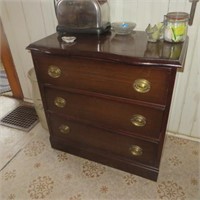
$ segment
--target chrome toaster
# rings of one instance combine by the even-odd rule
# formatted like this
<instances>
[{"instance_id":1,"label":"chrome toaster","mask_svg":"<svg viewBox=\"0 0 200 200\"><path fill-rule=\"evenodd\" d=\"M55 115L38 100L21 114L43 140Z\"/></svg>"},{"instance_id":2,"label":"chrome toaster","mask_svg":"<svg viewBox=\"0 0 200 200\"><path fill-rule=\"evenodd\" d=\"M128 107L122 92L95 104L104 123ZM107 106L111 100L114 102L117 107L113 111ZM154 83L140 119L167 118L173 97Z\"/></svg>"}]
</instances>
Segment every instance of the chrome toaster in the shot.
<instances>
[{"instance_id":1,"label":"chrome toaster","mask_svg":"<svg viewBox=\"0 0 200 200\"><path fill-rule=\"evenodd\" d=\"M67 35L73 33L90 33L101 34L109 31L111 26L110 23L110 9L107 0L54 0L56 16L58 21L58 24L56 29L59 34L62 35Z\"/></svg>"}]
</instances>

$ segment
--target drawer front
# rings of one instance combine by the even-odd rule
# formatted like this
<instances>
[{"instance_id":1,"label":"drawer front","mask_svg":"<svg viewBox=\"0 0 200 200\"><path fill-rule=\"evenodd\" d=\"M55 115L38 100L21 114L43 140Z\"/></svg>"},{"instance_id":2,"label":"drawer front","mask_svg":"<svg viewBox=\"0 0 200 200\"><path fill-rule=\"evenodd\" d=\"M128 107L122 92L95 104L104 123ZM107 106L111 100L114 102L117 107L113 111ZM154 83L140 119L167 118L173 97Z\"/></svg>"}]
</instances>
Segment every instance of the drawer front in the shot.
<instances>
[{"instance_id":1,"label":"drawer front","mask_svg":"<svg viewBox=\"0 0 200 200\"><path fill-rule=\"evenodd\" d=\"M41 55L35 57L36 71L38 77L41 82L55 85L65 87L85 90L117 96L121 96L138 100L161 104L165 104L166 103L168 87L169 87L170 77L171 72L169 68L150 67L134 66L110 62L106 62L98 60L87 59L77 58L65 58L61 56L55 56Z\"/></svg>"},{"instance_id":2,"label":"drawer front","mask_svg":"<svg viewBox=\"0 0 200 200\"><path fill-rule=\"evenodd\" d=\"M59 137L63 140L63 144L71 141L76 143L77 147L82 148L94 148L100 151L109 153L113 154L122 158L140 162L146 164L151 165L155 165L155 162L157 154L157 144L152 143L130 137L128 137L103 131L104 130L99 129L72 121L66 120L66 119L49 114L49 118L52 132L53 136Z\"/></svg>"},{"instance_id":3,"label":"drawer front","mask_svg":"<svg viewBox=\"0 0 200 200\"><path fill-rule=\"evenodd\" d=\"M126 131L130 134L135 134L140 136L144 136L152 138L159 138L159 135L162 123L163 111L147 107L131 104L121 102L108 99L94 97L94 96L83 95L49 88L46 88L45 91L47 105L47 109L52 111L56 113L64 114L72 117L76 119L82 119L90 123L99 125L113 130L120 131Z\"/></svg>"}]
</instances>

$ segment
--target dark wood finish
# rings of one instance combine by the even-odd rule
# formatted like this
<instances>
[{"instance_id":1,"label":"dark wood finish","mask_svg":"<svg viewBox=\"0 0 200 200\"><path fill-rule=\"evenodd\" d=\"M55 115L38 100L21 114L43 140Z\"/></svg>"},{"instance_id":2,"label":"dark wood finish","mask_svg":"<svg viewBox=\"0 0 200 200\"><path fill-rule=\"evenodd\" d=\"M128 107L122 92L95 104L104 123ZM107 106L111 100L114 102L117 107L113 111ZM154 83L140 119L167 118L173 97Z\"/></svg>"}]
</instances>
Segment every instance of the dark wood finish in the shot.
<instances>
[{"instance_id":1,"label":"dark wood finish","mask_svg":"<svg viewBox=\"0 0 200 200\"><path fill-rule=\"evenodd\" d=\"M4 66L7 76L10 87L12 91L13 97L17 98L18 99L23 99L23 94L18 77L16 71L14 63L12 57L8 42L3 28L1 20L0 21L0 30L1 40L0 38L1 44L1 48L0 46L1 52L1 60Z\"/></svg>"},{"instance_id":2,"label":"dark wood finish","mask_svg":"<svg viewBox=\"0 0 200 200\"><path fill-rule=\"evenodd\" d=\"M47 100L47 110L50 110L56 113L63 114L75 119L83 120L87 123L95 124L102 127L107 127L108 129L115 130L115 132L124 132L124 134L134 135L138 135L141 137L147 137L151 139L159 139L160 133L163 114L163 110L153 108L146 106L141 106L136 104L120 102L117 98L107 99L104 97L95 97L91 95L85 94L80 94L52 89L45 87L45 97ZM139 127L135 126L131 123L131 119L135 114L139 114L143 116L147 119L146 123L144 127ZM66 100L66 107L62 108L57 107L54 103L56 97L61 97ZM156 118L157 123L154 122Z\"/></svg>"},{"instance_id":3,"label":"dark wood finish","mask_svg":"<svg viewBox=\"0 0 200 200\"><path fill-rule=\"evenodd\" d=\"M101 129L86 125L81 123L77 123L72 120L67 119L63 117L57 117L54 113L50 115L50 120L52 127L53 137L59 137L65 140L65 144L67 147L67 143L71 141L77 144L75 145L81 149L88 148L94 148L99 150L102 154L105 153L119 157L123 157L124 160L130 160L130 162L135 161L145 164L154 166L156 158L157 150L157 144L137 139L132 137L128 137L118 134L117 136L111 132L105 131ZM132 156L130 149L132 145L136 145L140 146L143 150L143 156ZM59 131L59 126L64 123L70 127L70 134L64 134Z\"/></svg>"},{"instance_id":4,"label":"dark wood finish","mask_svg":"<svg viewBox=\"0 0 200 200\"><path fill-rule=\"evenodd\" d=\"M148 43L147 38L145 32L141 31L138 31L133 34L126 37L113 34L107 34L99 36L87 34L80 35L76 35L77 39L76 38L75 44L70 45L62 42L61 38L56 35L58 34L53 34L32 44L26 48L35 52L42 52L46 54L51 54L63 56L74 57L80 56L78 57L101 59L105 61L115 61L119 63L123 63L135 65L156 66L182 68L184 63L187 51L188 43L188 37L184 43L179 43L175 44L161 41L156 43Z\"/></svg>"},{"instance_id":5,"label":"dark wood finish","mask_svg":"<svg viewBox=\"0 0 200 200\"><path fill-rule=\"evenodd\" d=\"M44 82L50 84L62 87L66 86L69 88L73 88L96 92L106 94L127 98L131 98L135 100L145 101L166 105L167 94L171 72L171 68L157 68L149 67L144 70L144 67L140 66L126 65L120 63L114 62L106 62L102 60L89 59L79 58L70 58L55 56L43 55L39 55L34 59L40 67L39 79ZM133 82L140 77L147 79L151 82L151 92L146 93L142 95L133 89ZM52 79L47 73L48 67L52 65L58 66L62 70L61 76L57 79Z\"/></svg>"},{"instance_id":6,"label":"dark wood finish","mask_svg":"<svg viewBox=\"0 0 200 200\"><path fill-rule=\"evenodd\" d=\"M153 180L157 180L168 118L175 79L177 68L183 67L187 50L188 37L184 43L175 44L167 43L162 41L155 43L148 43L144 32L137 32L128 36L117 36L112 33L100 36L90 35L77 35L76 43L70 45L63 43L59 37L55 34L29 45L28 49L31 51L47 118L50 132L50 139L52 147L61 150L132 173ZM134 89L134 82L138 79L146 79L150 84L150 90L145 93L140 93ZM131 123L130 119L134 114L144 116L146 120L144 126L136 126ZM59 77L53 79L48 73L49 67L53 65L59 67L61 73ZM55 99L58 97L64 99L65 103L60 107L55 105ZM135 144L139 150L135 152L132 148ZM65 129L60 129L64 125Z\"/></svg>"},{"instance_id":7,"label":"dark wood finish","mask_svg":"<svg viewBox=\"0 0 200 200\"><path fill-rule=\"evenodd\" d=\"M56 137L51 136L50 139L51 144L53 148L73 154L78 156L98 162L106 165L132 173L148 179L156 181L157 180L158 172L158 168L156 167L145 165L141 163L137 162L130 162L130 160L122 159L123 158L112 154L110 154L107 152L100 152L99 149L92 148L87 146L87 148L84 148L77 146L77 143L73 143L72 141L68 141L67 144L63 143L63 139Z\"/></svg>"}]
</instances>

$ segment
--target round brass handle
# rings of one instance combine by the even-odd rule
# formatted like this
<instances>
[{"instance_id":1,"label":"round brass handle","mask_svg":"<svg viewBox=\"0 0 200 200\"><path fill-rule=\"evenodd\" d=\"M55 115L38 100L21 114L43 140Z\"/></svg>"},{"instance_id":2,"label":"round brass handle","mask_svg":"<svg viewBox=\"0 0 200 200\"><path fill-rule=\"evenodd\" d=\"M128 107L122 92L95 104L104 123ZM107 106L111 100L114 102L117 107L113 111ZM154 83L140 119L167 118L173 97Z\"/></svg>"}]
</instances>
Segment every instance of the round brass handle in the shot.
<instances>
[{"instance_id":1,"label":"round brass handle","mask_svg":"<svg viewBox=\"0 0 200 200\"><path fill-rule=\"evenodd\" d=\"M134 114L130 120L133 125L138 127L142 127L146 125L146 118L144 116L137 114L135 116Z\"/></svg>"},{"instance_id":2,"label":"round brass handle","mask_svg":"<svg viewBox=\"0 0 200 200\"><path fill-rule=\"evenodd\" d=\"M61 74L61 71L59 67L57 66L51 65L50 67L49 65L48 71L48 75L53 78L59 78Z\"/></svg>"},{"instance_id":3,"label":"round brass handle","mask_svg":"<svg viewBox=\"0 0 200 200\"><path fill-rule=\"evenodd\" d=\"M148 80L144 79L136 79L134 82L133 87L137 92L141 93L145 93L149 92L151 88L151 84Z\"/></svg>"},{"instance_id":4,"label":"round brass handle","mask_svg":"<svg viewBox=\"0 0 200 200\"><path fill-rule=\"evenodd\" d=\"M133 156L141 156L143 153L143 149L140 147L136 145L133 145L130 147L130 151Z\"/></svg>"},{"instance_id":5,"label":"round brass handle","mask_svg":"<svg viewBox=\"0 0 200 200\"><path fill-rule=\"evenodd\" d=\"M69 126L68 126L64 124L63 124L59 126L59 131L63 134L67 134L71 131L70 130Z\"/></svg>"},{"instance_id":6,"label":"round brass handle","mask_svg":"<svg viewBox=\"0 0 200 200\"><path fill-rule=\"evenodd\" d=\"M64 98L60 97L56 97L54 101L54 103L57 107L61 108L65 107L66 103L66 100Z\"/></svg>"}]
</instances>

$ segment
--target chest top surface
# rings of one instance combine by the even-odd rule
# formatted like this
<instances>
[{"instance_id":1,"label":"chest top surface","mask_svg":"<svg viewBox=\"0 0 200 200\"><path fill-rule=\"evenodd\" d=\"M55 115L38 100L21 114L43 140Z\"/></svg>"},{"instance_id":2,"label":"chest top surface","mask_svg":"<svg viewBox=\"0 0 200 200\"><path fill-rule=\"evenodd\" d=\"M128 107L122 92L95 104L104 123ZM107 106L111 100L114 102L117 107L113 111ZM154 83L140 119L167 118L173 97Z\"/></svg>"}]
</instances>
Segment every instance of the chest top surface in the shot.
<instances>
[{"instance_id":1,"label":"chest top surface","mask_svg":"<svg viewBox=\"0 0 200 200\"><path fill-rule=\"evenodd\" d=\"M87 34L75 35L76 39L74 43L68 44L62 41L62 39L55 33L29 45L27 49L33 52L37 52L55 55L86 57L120 62L129 64L140 65L156 65L166 67L172 67L179 68L183 67L187 51L188 41L187 37L184 43L170 43L162 41L154 43L148 42L147 39L146 33L142 31L138 31L126 36L116 35L112 33L107 34L98 36L99 35L91 35Z\"/></svg>"}]
</instances>

